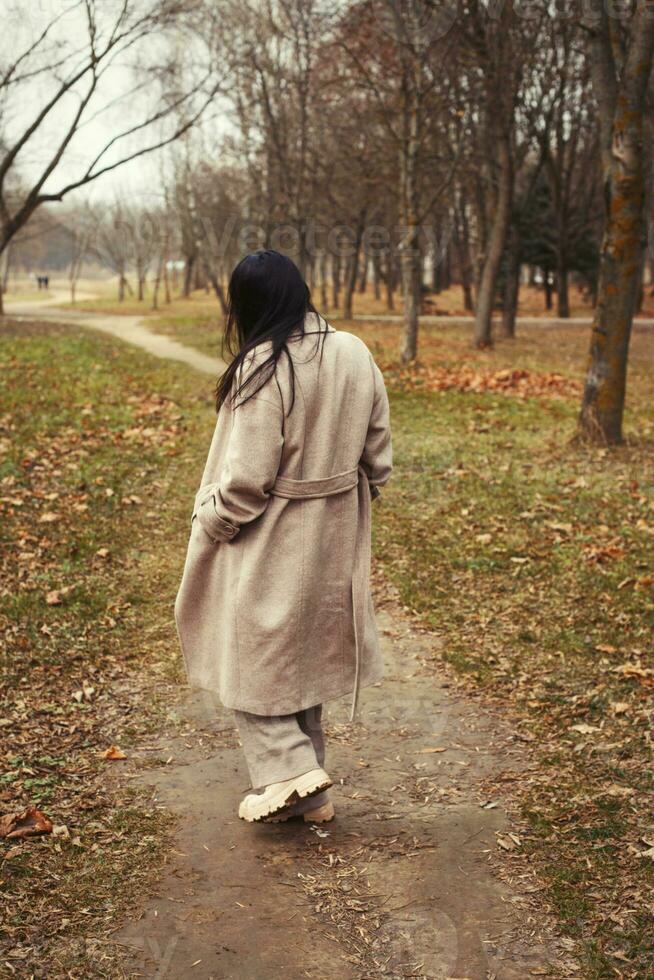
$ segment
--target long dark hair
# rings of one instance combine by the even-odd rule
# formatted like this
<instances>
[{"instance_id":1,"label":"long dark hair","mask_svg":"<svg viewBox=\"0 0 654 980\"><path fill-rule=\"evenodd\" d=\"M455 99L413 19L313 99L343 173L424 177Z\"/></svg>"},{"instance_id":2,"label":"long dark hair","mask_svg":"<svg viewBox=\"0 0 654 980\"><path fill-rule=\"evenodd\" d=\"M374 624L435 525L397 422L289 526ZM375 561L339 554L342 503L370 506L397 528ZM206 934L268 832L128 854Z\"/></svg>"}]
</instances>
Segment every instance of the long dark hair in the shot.
<instances>
[{"instance_id":1,"label":"long dark hair","mask_svg":"<svg viewBox=\"0 0 654 980\"><path fill-rule=\"evenodd\" d=\"M285 353L289 363L292 397L289 412L293 406L295 395L295 378L293 364L286 342L294 331L305 334L305 319L308 313L317 313L311 301L310 291L295 263L289 258L273 250L265 249L248 255L240 261L233 271L228 288L228 307L223 342L223 356L231 354L232 360L216 386L216 410L230 397L233 405L242 404L255 395L273 376L280 357ZM272 346L269 355L247 371L240 370L252 349L266 341ZM324 342L325 329L320 328L320 333Z\"/></svg>"}]
</instances>

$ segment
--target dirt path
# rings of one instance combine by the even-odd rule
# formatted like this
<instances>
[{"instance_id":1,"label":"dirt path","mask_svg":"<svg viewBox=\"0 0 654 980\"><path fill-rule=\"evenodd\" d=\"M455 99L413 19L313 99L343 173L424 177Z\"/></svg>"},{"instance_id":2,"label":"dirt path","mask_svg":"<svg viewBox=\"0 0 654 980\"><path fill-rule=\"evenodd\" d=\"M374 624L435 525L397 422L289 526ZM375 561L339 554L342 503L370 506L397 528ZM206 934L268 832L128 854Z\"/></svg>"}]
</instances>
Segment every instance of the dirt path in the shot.
<instances>
[{"instance_id":1,"label":"dirt path","mask_svg":"<svg viewBox=\"0 0 654 980\"><path fill-rule=\"evenodd\" d=\"M496 719L453 691L435 663L430 641L384 610L379 617L388 674L382 685L365 691L360 723L348 726L346 702L327 705L328 769L335 781L336 822L313 829L299 822L265 826L246 825L236 817L236 805L249 784L230 713L203 696L184 696L176 733L143 753L135 778L153 790L154 807L179 814L180 823L171 862L143 913L118 934L118 940L134 950L137 975L168 980L183 978L257 980L280 977L337 980L412 977L467 980L524 980L531 976L571 976L539 911L536 883L514 874L510 886L501 882L492 866L511 865L500 845L512 829L498 797L487 788L502 771L525 777L525 762L518 742ZM154 758L168 762L152 768Z\"/></svg>"},{"instance_id":2,"label":"dirt path","mask_svg":"<svg viewBox=\"0 0 654 980\"><path fill-rule=\"evenodd\" d=\"M315 829L298 822L259 826L246 825L235 816L238 801L249 785L231 715L211 698L180 691L179 702L156 742L131 753L131 779L152 792L153 828L172 811L177 820L172 856L146 907L112 937L129 950L135 975L162 980L269 980L282 976L291 980L369 980L406 977L460 980L523 980L531 976L574 976L563 951L547 928L535 883L512 859L511 823L493 786L513 771L518 779L528 777L523 750L508 728L452 687L438 662L431 638L413 631L389 606L379 616L388 673L383 684L364 692L360 723L347 725L348 703L327 704L328 770L335 781L336 822ZM78 323L110 333L161 357L172 357L215 375L220 362L150 332L133 317L107 317L46 310L32 303L9 314Z\"/></svg>"},{"instance_id":3,"label":"dirt path","mask_svg":"<svg viewBox=\"0 0 654 980\"><path fill-rule=\"evenodd\" d=\"M200 371L217 377L224 370L225 364L218 358L212 357L163 335L154 333L144 324L142 317L134 316L96 314L58 309L56 303L61 301L61 297L40 301L5 303L6 315L19 319L37 319L62 323L73 323L109 334L123 341L137 346L158 357L182 362Z\"/></svg>"}]
</instances>

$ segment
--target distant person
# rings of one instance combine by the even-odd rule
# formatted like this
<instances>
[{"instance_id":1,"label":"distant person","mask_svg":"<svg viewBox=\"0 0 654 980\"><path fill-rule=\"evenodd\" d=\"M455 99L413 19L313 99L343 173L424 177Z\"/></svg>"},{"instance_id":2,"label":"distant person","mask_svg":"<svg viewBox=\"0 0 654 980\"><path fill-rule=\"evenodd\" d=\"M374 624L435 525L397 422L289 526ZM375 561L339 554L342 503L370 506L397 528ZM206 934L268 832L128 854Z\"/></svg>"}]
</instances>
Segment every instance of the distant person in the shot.
<instances>
[{"instance_id":1,"label":"distant person","mask_svg":"<svg viewBox=\"0 0 654 980\"><path fill-rule=\"evenodd\" d=\"M333 783L323 767L325 748L321 719L323 702L352 693L351 720L355 717L359 689L380 680L383 670L370 592L371 502L392 473L388 399L381 373L363 340L329 325L314 309L307 286L294 262L273 250L261 250L243 258L231 276L225 341L234 358L216 385L217 423L194 508L184 574L175 605L176 621L190 684L216 693L225 706L234 710L253 789L241 802L238 815L246 821L283 821L295 815L313 823L333 819L335 809L327 791Z\"/></svg>"},{"instance_id":2,"label":"distant person","mask_svg":"<svg viewBox=\"0 0 654 980\"><path fill-rule=\"evenodd\" d=\"M47 291L49 288L49 275L47 275L43 277L44 285L44 287Z\"/></svg>"},{"instance_id":3,"label":"distant person","mask_svg":"<svg viewBox=\"0 0 654 980\"><path fill-rule=\"evenodd\" d=\"M40 291L42 288L42 277L40 276L36 276L38 289Z\"/></svg>"}]
</instances>

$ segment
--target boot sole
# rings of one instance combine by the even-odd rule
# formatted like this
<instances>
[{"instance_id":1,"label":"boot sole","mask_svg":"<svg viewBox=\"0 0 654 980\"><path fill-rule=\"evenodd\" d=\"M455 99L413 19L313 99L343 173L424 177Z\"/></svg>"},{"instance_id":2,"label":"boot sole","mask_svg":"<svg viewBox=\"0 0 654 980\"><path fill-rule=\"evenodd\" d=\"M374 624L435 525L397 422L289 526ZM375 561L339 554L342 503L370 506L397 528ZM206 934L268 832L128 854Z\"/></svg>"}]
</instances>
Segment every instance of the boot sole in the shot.
<instances>
[{"instance_id":1,"label":"boot sole","mask_svg":"<svg viewBox=\"0 0 654 980\"><path fill-rule=\"evenodd\" d=\"M267 819L266 822L271 823L285 822L295 817L302 817L304 822L314 824L329 822L333 820L335 816L334 804L330 802L313 810L306 811L302 814L295 814L284 811Z\"/></svg>"},{"instance_id":2,"label":"boot sole","mask_svg":"<svg viewBox=\"0 0 654 980\"><path fill-rule=\"evenodd\" d=\"M259 806L255 808L247 815L243 814L239 811L239 817L247 822L260 822L280 813L300 800L317 795L334 785L325 771L319 770L315 775L310 773L302 775L296 779L292 788L286 788Z\"/></svg>"}]
</instances>

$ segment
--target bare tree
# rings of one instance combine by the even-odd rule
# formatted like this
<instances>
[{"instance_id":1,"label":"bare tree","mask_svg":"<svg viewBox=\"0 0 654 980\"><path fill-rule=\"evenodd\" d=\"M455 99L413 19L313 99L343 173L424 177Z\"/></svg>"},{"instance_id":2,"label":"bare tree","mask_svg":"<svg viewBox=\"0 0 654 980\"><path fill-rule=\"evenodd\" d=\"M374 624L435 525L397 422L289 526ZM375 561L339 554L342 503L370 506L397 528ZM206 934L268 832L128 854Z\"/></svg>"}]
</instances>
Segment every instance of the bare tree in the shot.
<instances>
[{"instance_id":1,"label":"bare tree","mask_svg":"<svg viewBox=\"0 0 654 980\"><path fill-rule=\"evenodd\" d=\"M371 109L384 130L387 148L396 158L398 214L400 223L398 240L404 307L404 326L401 353L402 360L407 363L416 357L423 259L422 224L451 184L458 151L458 131L461 121L452 108L448 76L444 69L448 62L447 53L454 47L455 35L451 27L457 10L448 4L437 6L422 0L372 0L344 17L338 33L338 42L351 59L353 78L369 92ZM441 138L432 139L438 129ZM388 284L392 275L389 261Z\"/></svg>"},{"instance_id":2,"label":"bare tree","mask_svg":"<svg viewBox=\"0 0 654 980\"><path fill-rule=\"evenodd\" d=\"M481 242L482 248L479 258L479 276L475 310L474 342L477 347L487 347L491 342L492 316L499 271L509 229L514 189L514 140L515 108L520 81L520 60L515 43L517 17L512 0L502 5L498 15L491 18L488 6L480 0L470 0L465 12L463 38L476 62L482 95L478 110L482 123L483 157L489 161L489 178L485 193L480 196L481 210L488 219Z\"/></svg>"},{"instance_id":3,"label":"bare tree","mask_svg":"<svg viewBox=\"0 0 654 980\"><path fill-rule=\"evenodd\" d=\"M180 74L175 65L175 51L163 62L167 32L180 32L191 0L125 0L115 5L96 0L76 0L62 9L0 63L0 118L7 122L0 154L0 253L43 203L62 201L69 193L94 181L101 176L170 143L194 125L223 83L212 64L203 66L180 86ZM135 102L145 110L134 121L119 129L96 151L85 154L81 136L85 123L120 103L127 111ZM130 57L139 67L132 84L118 95L115 90L115 65ZM16 187L23 157L38 153L41 164L29 181L21 171L21 187ZM24 1L13 11L27 26L35 23L30 4ZM68 163L68 175L80 157L77 176L57 179L63 163ZM158 63L148 57L156 50ZM161 43L153 45L152 36L157 36ZM25 107L37 103L31 114ZM72 17L76 30L69 30ZM56 129L50 125L56 116Z\"/></svg>"},{"instance_id":4,"label":"bare tree","mask_svg":"<svg viewBox=\"0 0 654 980\"><path fill-rule=\"evenodd\" d=\"M118 196L111 205L96 206L93 211L95 225L92 238L93 242L93 250L101 262L115 272L118 278L118 300L123 303L126 293L134 293L126 274L133 260L132 245L133 240L128 205Z\"/></svg>"},{"instance_id":5,"label":"bare tree","mask_svg":"<svg viewBox=\"0 0 654 980\"><path fill-rule=\"evenodd\" d=\"M160 248L161 229L158 211L153 211L147 208L141 207L131 209L127 225L131 241L131 253L137 285L137 300L144 301L147 274Z\"/></svg>"},{"instance_id":6,"label":"bare tree","mask_svg":"<svg viewBox=\"0 0 654 980\"><path fill-rule=\"evenodd\" d=\"M159 310L159 293L162 281L164 285L165 301L168 305L171 301L168 277L168 264L170 260L172 246L174 238L172 214L169 204L169 197L167 193L165 197L164 206L152 214L159 231L156 242L155 271L152 290L152 310Z\"/></svg>"},{"instance_id":7,"label":"bare tree","mask_svg":"<svg viewBox=\"0 0 654 980\"><path fill-rule=\"evenodd\" d=\"M289 251L294 252L301 270L308 277L310 263L308 229L314 202L311 169L312 130L316 123L314 108L317 47L324 42L328 29L325 0L266 0L262 1L234 2L231 22L235 78L232 94L251 173L255 162L259 186L254 209L263 220L265 242L269 242L276 225L283 223L293 232L294 241Z\"/></svg>"},{"instance_id":8,"label":"bare tree","mask_svg":"<svg viewBox=\"0 0 654 980\"><path fill-rule=\"evenodd\" d=\"M70 251L70 258L68 275L70 290L70 302L75 305L77 285L84 262L87 257L92 246L95 228L95 222L93 213L89 206L76 204L65 217L64 223L69 235Z\"/></svg>"},{"instance_id":9,"label":"bare tree","mask_svg":"<svg viewBox=\"0 0 654 980\"><path fill-rule=\"evenodd\" d=\"M622 24L602 6L598 9L597 22L588 26L591 75L599 112L601 154L606 213L604 234L601 248L598 291L580 419L580 431L585 438L612 443L621 442L626 385L627 360L632 322L637 300L645 235L644 218L645 183L644 174L644 106L654 50L654 16L647 0L638 0L627 23Z\"/></svg>"}]
</instances>

